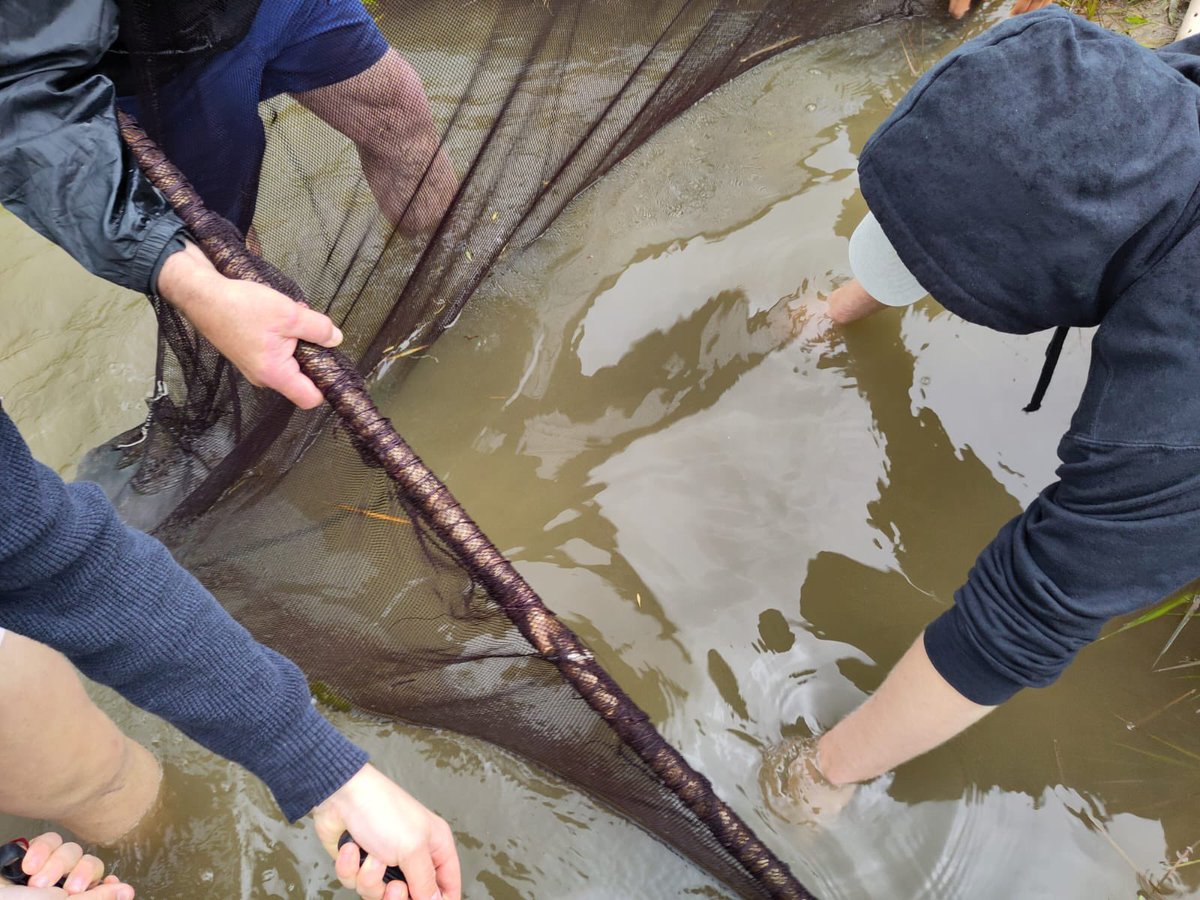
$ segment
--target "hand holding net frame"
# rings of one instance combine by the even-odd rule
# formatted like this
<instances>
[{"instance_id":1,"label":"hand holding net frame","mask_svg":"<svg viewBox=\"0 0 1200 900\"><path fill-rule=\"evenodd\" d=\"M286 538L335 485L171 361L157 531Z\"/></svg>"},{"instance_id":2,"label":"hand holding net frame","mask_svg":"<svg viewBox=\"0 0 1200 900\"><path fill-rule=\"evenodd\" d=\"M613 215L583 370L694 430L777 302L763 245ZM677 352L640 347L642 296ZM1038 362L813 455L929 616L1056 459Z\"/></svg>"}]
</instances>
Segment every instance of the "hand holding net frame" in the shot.
<instances>
[{"instance_id":1,"label":"hand holding net frame","mask_svg":"<svg viewBox=\"0 0 1200 900\"><path fill-rule=\"evenodd\" d=\"M504 611L541 657L552 662L579 694L702 823L770 897L800 900L812 897L783 864L715 793L710 783L661 737L648 718L602 669L576 635L549 610L525 580L473 522L446 486L431 472L376 407L355 367L338 352L300 341L295 355L304 373L313 380L346 426L432 525L435 532L456 554L459 562ZM272 265L247 250L236 227L206 208L184 177L128 114L120 113L121 134L143 170L173 206L213 264L224 276L258 282L305 303L300 287Z\"/></svg>"}]
</instances>

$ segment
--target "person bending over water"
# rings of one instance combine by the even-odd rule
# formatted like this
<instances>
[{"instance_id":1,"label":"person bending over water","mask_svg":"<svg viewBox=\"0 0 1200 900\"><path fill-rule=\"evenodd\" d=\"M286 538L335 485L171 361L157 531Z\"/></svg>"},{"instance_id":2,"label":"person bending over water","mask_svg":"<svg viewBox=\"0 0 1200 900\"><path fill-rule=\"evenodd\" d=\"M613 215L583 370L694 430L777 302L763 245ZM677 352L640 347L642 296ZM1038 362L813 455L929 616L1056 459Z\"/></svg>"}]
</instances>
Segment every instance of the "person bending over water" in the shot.
<instances>
[{"instance_id":1,"label":"person bending over water","mask_svg":"<svg viewBox=\"0 0 1200 900\"><path fill-rule=\"evenodd\" d=\"M366 756L314 710L304 677L292 663L255 642L157 541L124 525L95 485L67 484L32 459L13 422L0 410L0 628L9 629L0 642L0 768L23 776L0 784L0 811L56 820L87 841L110 842L133 828L154 803L161 776L150 753L122 734L85 695L70 663L266 781L289 820L310 814L344 884L367 898L382 898L384 865L399 864L409 879L389 886L387 897L460 897L459 865L449 826L367 763ZM298 339L334 347L342 337L330 319L262 286L221 277L185 236L182 223L138 171L119 140L114 83L99 71L122 19L111 0L21 0L0 19L0 201L95 273L124 286L166 298L254 383L273 388L307 409L323 400L292 357ZM263 146L256 103L271 92L288 91L356 141L366 174L385 213L402 228L420 231L435 222L454 191L454 175L438 150L428 106L416 74L386 43L357 0L223 4L126 0L119 11L178 17L190 24L177 38L190 46L234 48L183 71L203 85L204 108L185 111L192 146L190 178L214 193L228 176L238 189L214 202L215 209L248 228ZM348 830L371 856L361 868L355 844L336 849L341 831ZM237 135L239 144L214 147L203 142L206 134ZM219 18L236 6L246 15L232 26ZM171 55L170 45L148 51Z\"/></svg>"},{"instance_id":2,"label":"person bending over water","mask_svg":"<svg viewBox=\"0 0 1200 900\"><path fill-rule=\"evenodd\" d=\"M1187 39L1154 52L1055 7L1007 21L957 49L923 76L866 144L857 166L869 213L849 242L853 280L830 294L828 312L841 325L929 294L966 321L1009 333L1096 326L1089 379L1060 448L1058 478L984 548L950 609L926 628L870 699L818 739L815 752L793 764L796 784L804 784L813 765L834 786L870 779L950 739L1023 688L1049 686L1110 618L1140 609L1200 577L1200 293L1194 265L1200 254L1200 38Z\"/></svg>"}]
</instances>

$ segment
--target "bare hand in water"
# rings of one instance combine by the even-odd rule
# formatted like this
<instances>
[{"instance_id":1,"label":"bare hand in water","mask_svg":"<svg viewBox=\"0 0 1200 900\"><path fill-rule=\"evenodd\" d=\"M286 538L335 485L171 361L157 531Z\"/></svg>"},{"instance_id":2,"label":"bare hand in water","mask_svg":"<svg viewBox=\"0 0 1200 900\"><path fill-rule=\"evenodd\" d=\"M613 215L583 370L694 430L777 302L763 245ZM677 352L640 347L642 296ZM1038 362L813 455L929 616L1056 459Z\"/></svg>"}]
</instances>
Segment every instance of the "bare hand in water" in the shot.
<instances>
[{"instance_id":1,"label":"bare hand in water","mask_svg":"<svg viewBox=\"0 0 1200 900\"><path fill-rule=\"evenodd\" d=\"M829 329L830 323L821 294L810 287L807 279L797 290L781 298L768 313L769 326L781 345L798 339L806 344L821 340Z\"/></svg>"},{"instance_id":2,"label":"bare hand in water","mask_svg":"<svg viewBox=\"0 0 1200 900\"><path fill-rule=\"evenodd\" d=\"M1009 15L1016 15L1037 10L1048 6L1052 0L1016 0ZM954 18L961 18L970 9L972 0L950 0L949 11Z\"/></svg>"},{"instance_id":3,"label":"bare hand in water","mask_svg":"<svg viewBox=\"0 0 1200 900\"><path fill-rule=\"evenodd\" d=\"M765 752L760 777L760 785L767 805L780 817L792 823L821 827L829 826L853 798L857 785L851 784L836 787L823 777L818 764L816 738L791 739Z\"/></svg>"},{"instance_id":4,"label":"bare hand in water","mask_svg":"<svg viewBox=\"0 0 1200 900\"><path fill-rule=\"evenodd\" d=\"M876 300L864 289L857 279L852 279L833 291L829 296L827 314L837 324L844 325L867 317L888 307Z\"/></svg>"}]
</instances>

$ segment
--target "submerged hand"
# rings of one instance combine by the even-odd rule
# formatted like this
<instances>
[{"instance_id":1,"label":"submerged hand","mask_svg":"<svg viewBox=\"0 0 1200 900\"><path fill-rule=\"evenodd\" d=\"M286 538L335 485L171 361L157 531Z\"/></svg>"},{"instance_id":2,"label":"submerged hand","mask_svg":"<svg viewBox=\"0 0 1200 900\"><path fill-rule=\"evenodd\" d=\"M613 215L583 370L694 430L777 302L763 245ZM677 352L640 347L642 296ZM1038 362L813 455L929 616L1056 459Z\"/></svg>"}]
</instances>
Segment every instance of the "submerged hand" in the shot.
<instances>
[{"instance_id":1,"label":"submerged hand","mask_svg":"<svg viewBox=\"0 0 1200 900\"><path fill-rule=\"evenodd\" d=\"M792 823L820 827L829 826L853 798L857 784L833 785L822 775L817 755L817 740L813 738L789 740L765 752L759 779L765 802L779 816Z\"/></svg>"},{"instance_id":2,"label":"submerged hand","mask_svg":"<svg viewBox=\"0 0 1200 900\"><path fill-rule=\"evenodd\" d=\"M436 900L461 900L461 876L458 858L449 826L375 768L367 765L312 812L318 836L326 850L336 859L336 871L343 885L358 892L364 900ZM387 865L399 865L408 882L382 883ZM339 850L336 844L344 831L349 831L357 843L350 842ZM360 867L359 846L370 855Z\"/></svg>"},{"instance_id":3,"label":"submerged hand","mask_svg":"<svg viewBox=\"0 0 1200 900\"><path fill-rule=\"evenodd\" d=\"M104 865L97 857L85 854L78 843L64 841L60 835L50 832L31 840L22 863L22 870L29 878L29 887L5 886L0 878L0 900L54 900L58 898L75 897L81 900L132 900L134 892L133 888L120 882L114 875L103 879ZM66 879L63 888L54 887L65 875Z\"/></svg>"},{"instance_id":4,"label":"submerged hand","mask_svg":"<svg viewBox=\"0 0 1200 900\"><path fill-rule=\"evenodd\" d=\"M867 317L888 307L873 298L856 279L852 279L834 290L829 296L827 314L835 323L844 325Z\"/></svg>"},{"instance_id":5,"label":"submerged hand","mask_svg":"<svg viewBox=\"0 0 1200 900\"><path fill-rule=\"evenodd\" d=\"M1016 15L1037 10L1048 6L1053 0L1016 0L1009 15ZM972 0L950 0L949 11L954 18L961 18L970 8Z\"/></svg>"},{"instance_id":6,"label":"submerged hand","mask_svg":"<svg viewBox=\"0 0 1200 900\"><path fill-rule=\"evenodd\" d=\"M301 370L294 354L299 339L326 347L335 347L342 342L342 333L327 316L298 304L276 291L256 283L226 278L216 271L198 248L189 244L186 250L172 254L163 266L158 281L159 294L175 307L254 385L274 389L303 409L313 409L324 401L321 392Z\"/></svg>"}]
</instances>

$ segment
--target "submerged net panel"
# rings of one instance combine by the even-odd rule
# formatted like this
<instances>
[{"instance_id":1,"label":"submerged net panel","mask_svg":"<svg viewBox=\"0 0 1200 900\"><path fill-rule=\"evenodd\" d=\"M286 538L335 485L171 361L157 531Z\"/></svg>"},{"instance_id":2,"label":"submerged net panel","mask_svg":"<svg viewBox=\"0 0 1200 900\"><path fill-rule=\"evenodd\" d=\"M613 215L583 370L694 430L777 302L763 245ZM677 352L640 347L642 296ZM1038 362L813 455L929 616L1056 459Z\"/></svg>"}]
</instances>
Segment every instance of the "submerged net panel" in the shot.
<instances>
[{"instance_id":1,"label":"submerged net panel","mask_svg":"<svg viewBox=\"0 0 1200 900\"><path fill-rule=\"evenodd\" d=\"M513 728L512 711L520 710L524 734L500 742L585 785L597 780L616 795L619 808L673 845L689 849L699 840L702 852L696 859L726 883L769 896L802 899L812 896L719 798L708 783L659 735L644 713L621 691L579 640L549 610L375 407L357 370L339 352L302 344L296 352L303 370L318 385L368 463L382 466L397 498L403 498L412 519L386 516L383 520L416 528L427 553L440 549L471 579L460 591L485 601L482 614L465 613L464 620L484 619L498 605L505 618L494 617L501 635L514 626L526 645L507 640L501 670L476 672L449 697L440 676L431 684L436 711L449 702L458 709L430 715L428 724L446 725L494 740ZM205 209L192 189L131 118L123 117L122 133L141 164L187 222L192 233L225 275L262 282L304 303L299 286L248 251L234 226ZM347 654L339 654L338 684L362 662L362 639L354 634ZM514 657L535 663L543 672L514 675L507 661ZM471 652L468 642L456 646L456 656L484 663L490 655ZM330 646L311 635L304 643L328 660ZM449 624L435 606L430 615L443 639ZM414 605L406 603L402 616L410 632L416 625ZM592 758L563 759L561 755L567 749L586 749ZM486 702L505 681L500 704ZM287 550L295 554L295 532L288 532ZM355 703L366 707L366 696L354 690ZM394 704L396 683L392 681L387 708ZM317 660L306 653L310 672ZM552 665L562 679L549 678ZM328 558L328 548L320 547L321 559Z\"/></svg>"},{"instance_id":2,"label":"submerged net panel","mask_svg":"<svg viewBox=\"0 0 1200 900\"><path fill-rule=\"evenodd\" d=\"M345 357L307 348L302 358L340 412L299 413L274 395L252 388L166 304L160 303L160 385L144 430L120 437L120 467L102 453L93 462L131 522L156 528L177 554L258 638L293 658L323 690L364 710L478 736L527 757L609 804L744 896L806 896L802 888L671 748L499 554L364 398L361 378L402 377L414 350L437 339L495 265L533 241L575 197L701 96L770 55L809 39L914 11L906 0L868 2L555 0L408 3L374 0L368 7L391 44L420 76L424 95L382 105L377 123L403 152L386 161L394 177L383 185L348 140L289 97L263 98L267 140L262 172L248 208L218 209L254 232L244 236L204 210L175 180L173 197L221 267L269 282L278 277L245 252L243 238L295 280L273 283L331 314L346 334ZM169 158L194 158L179 124L188 103L189 69L161 49L143 23L141 44L126 47L136 76L137 104ZM128 0L122 11L132 21L150 21L154 4ZM208 154L243 152L217 142ZM366 84L386 96L396 82ZM212 159L195 164L202 184ZM302 98L315 108L329 98Z\"/></svg>"}]
</instances>

